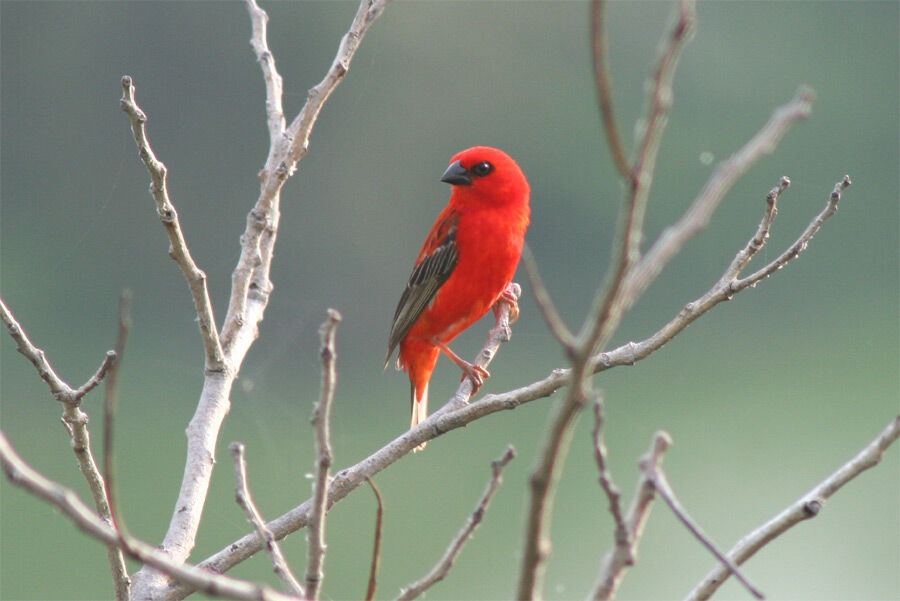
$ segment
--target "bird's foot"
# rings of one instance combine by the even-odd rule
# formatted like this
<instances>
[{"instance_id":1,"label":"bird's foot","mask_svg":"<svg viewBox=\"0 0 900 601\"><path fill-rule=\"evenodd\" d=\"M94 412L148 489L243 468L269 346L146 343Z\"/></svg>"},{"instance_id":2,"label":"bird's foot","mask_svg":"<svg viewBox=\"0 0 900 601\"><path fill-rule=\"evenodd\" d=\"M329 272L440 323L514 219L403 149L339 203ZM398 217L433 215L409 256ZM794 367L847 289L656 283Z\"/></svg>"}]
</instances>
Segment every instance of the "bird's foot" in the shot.
<instances>
[{"instance_id":1,"label":"bird's foot","mask_svg":"<svg viewBox=\"0 0 900 601\"><path fill-rule=\"evenodd\" d=\"M498 318L503 303L509 305L509 324L513 323L518 320L520 313L518 303L518 295L511 290L511 286L504 289L493 308L495 314Z\"/></svg>"},{"instance_id":2,"label":"bird's foot","mask_svg":"<svg viewBox=\"0 0 900 601\"><path fill-rule=\"evenodd\" d=\"M468 362L464 360L455 353L444 343L436 339L432 339L432 343L439 347L463 372L463 379L467 378L472 382L473 390L472 395L476 394L486 379L490 377L490 373L485 368Z\"/></svg>"}]
</instances>

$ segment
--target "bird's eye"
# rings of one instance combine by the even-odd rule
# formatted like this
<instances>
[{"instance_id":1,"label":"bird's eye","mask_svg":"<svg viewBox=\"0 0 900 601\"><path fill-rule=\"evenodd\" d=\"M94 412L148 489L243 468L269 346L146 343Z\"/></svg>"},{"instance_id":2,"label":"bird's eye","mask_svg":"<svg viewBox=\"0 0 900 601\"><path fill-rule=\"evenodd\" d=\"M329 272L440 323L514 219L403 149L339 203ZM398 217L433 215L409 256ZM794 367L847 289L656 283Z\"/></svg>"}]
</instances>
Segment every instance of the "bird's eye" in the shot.
<instances>
[{"instance_id":1,"label":"bird's eye","mask_svg":"<svg viewBox=\"0 0 900 601\"><path fill-rule=\"evenodd\" d=\"M474 165L471 169L472 173L477 176L485 176L493 171L493 167L488 161L484 161Z\"/></svg>"}]
</instances>

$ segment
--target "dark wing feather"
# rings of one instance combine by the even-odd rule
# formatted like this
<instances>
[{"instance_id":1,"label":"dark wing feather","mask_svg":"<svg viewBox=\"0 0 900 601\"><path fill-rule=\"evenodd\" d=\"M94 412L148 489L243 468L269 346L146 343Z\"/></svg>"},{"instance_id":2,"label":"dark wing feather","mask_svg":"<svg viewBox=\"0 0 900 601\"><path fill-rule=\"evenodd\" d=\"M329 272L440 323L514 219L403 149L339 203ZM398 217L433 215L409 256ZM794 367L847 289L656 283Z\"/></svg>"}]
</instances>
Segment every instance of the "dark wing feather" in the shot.
<instances>
[{"instance_id":1,"label":"dark wing feather","mask_svg":"<svg viewBox=\"0 0 900 601\"><path fill-rule=\"evenodd\" d=\"M386 367L394 350L434 297L443 284L450 276L458 261L458 251L455 238L458 215L451 214L446 222L439 224L435 232L440 235L439 243L431 248L416 265L402 294L396 309L389 338L388 352L385 363ZM429 239L425 246L426 251L430 248Z\"/></svg>"}]
</instances>

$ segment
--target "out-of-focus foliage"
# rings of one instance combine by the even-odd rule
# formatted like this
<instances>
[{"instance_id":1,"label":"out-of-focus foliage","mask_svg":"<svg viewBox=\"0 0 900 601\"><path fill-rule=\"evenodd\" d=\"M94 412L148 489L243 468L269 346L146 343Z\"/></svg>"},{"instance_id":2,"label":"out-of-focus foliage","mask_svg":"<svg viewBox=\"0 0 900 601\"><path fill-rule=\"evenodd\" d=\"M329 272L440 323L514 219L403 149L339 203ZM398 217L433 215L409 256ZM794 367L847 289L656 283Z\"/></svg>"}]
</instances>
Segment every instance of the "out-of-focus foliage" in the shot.
<instances>
[{"instance_id":1,"label":"out-of-focus foliage","mask_svg":"<svg viewBox=\"0 0 900 601\"><path fill-rule=\"evenodd\" d=\"M855 181L835 216L794 264L700 320L657 354L632 368L620 368L597 378L608 399L607 435L612 470L628 495L636 476L635 461L656 429L667 429L676 441L665 460L672 482L685 505L717 542L726 547L815 484L870 440L898 410L898 4L886 2L719 2L700 4L698 34L684 54L648 217L650 239L681 213L715 167L700 157L727 158L804 82L819 92L813 115L738 184L710 225L667 270L625 321L617 342L644 338L712 284L759 222L766 192L785 174L793 179L761 262L776 256L823 205L834 182L848 172ZM533 222L528 236L553 296L571 326L581 319L608 260L620 192L600 131L590 71L587 6L579 2L395 2L366 37L346 80L325 107L298 173L285 187L270 309L236 386L219 451L234 439L247 443L251 486L265 516L274 517L308 497L313 445L307 419L318 387L315 331L330 306L345 315L338 336L340 383L333 417L336 465L353 463L401 432L408 421L406 376L380 371L391 315L422 238L450 192L438 179L452 153L476 143L501 146L520 161L533 186ZM181 479L185 427L200 391L202 351L186 286L171 260L119 100L121 74L133 75L153 146L169 167L171 192L196 259L208 275L218 319L224 314L230 275L267 146L262 78L248 46L249 21L241 3L86 2L2 2L2 16L2 254L0 292L68 381L80 385L114 342L117 296L124 286L134 289L135 324L122 373L117 443L123 511L133 531L153 543L161 538ZM511 441L520 452L480 531L430 599L509 598L515 587L527 477L552 400L543 400L448 434L378 476L387 509L380 596L387 597L428 569L473 507L495 456ZM837 495L816 520L797 528L746 565L746 573L773 599L886 599L899 595L898 451L892 449L884 464ZM111 596L103 547L86 539L55 511L2 482L0 597L7 599L91 599ZM556 506L547 598L583 598L611 539L611 521L595 477L586 418L577 433ZM53 399L9 339L0 341L2 426L28 462L84 493ZM292 116L324 73L356 7L352 2L267 2L271 46L286 84L285 108ZM664 2L628 2L609 5L611 59L620 124L627 142L642 105L642 86L670 8ZM656 599L682 596L714 562L662 506L652 515L638 565L626 579L622 599ZM326 597L358 598L365 589L375 502L362 489L331 511ZM538 379L564 361L526 291L522 317L494 365L485 392L497 392ZM234 478L228 462L220 462L194 558L198 561L250 529L232 496ZM435 402L455 389L459 370L442 360L431 386ZM275 581L266 558L259 556L233 573ZM470 356L484 339L481 325L454 343L456 351ZM287 557L298 569L304 562L304 534L286 540ZM85 401L98 429L101 395L95 391ZM721 598L741 598L746 593L729 584Z\"/></svg>"}]
</instances>

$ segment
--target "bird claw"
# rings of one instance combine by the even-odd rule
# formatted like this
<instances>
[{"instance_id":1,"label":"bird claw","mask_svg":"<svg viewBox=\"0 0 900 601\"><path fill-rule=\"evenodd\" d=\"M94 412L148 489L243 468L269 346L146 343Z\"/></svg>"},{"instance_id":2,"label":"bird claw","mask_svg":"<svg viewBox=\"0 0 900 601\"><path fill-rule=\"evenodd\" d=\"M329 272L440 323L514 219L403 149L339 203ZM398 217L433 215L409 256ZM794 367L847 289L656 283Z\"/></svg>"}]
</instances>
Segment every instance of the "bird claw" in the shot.
<instances>
[{"instance_id":1,"label":"bird claw","mask_svg":"<svg viewBox=\"0 0 900 601\"><path fill-rule=\"evenodd\" d=\"M471 381L473 388L472 395L476 394L483 384L486 379L490 377L491 374L484 368L475 364L465 363L465 365L457 364L463 371L462 381L467 378Z\"/></svg>"},{"instance_id":2,"label":"bird claw","mask_svg":"<svg viewBox=\"0 0 900 601\"><path fill-rule=\"evenodd\" d=\"M508 286L501 294L494 306L495 316L498 316L501 309L501 303L509 304L509 324L515 323L518 319L520 314L517 295L512 292Z\"/></svg>"}]
</instances>

